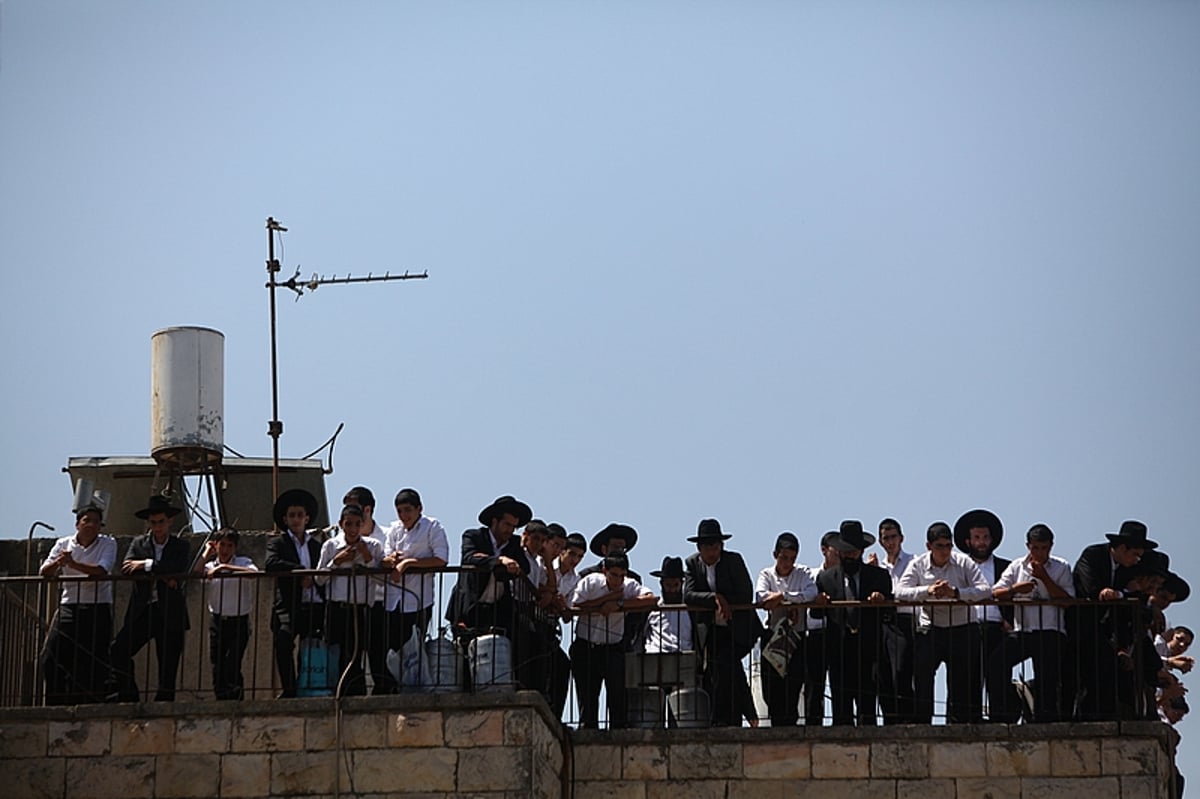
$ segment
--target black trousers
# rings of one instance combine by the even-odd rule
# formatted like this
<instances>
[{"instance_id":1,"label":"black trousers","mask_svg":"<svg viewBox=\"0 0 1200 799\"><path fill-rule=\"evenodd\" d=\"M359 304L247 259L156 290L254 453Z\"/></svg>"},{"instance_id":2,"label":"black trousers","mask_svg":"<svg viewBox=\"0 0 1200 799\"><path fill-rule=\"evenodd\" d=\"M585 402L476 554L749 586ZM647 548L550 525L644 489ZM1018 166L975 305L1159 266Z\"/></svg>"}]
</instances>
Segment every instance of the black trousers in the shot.
<instances>
[{"instance_id":1,"label":"black trousers","mask_svg":"<svg viewBox=\"0 0 1200 799\"><path fill-rule=\"evenodd\" d=\"M218 700L242 699L244 695L244 685L241 665L249 640L250 627L248 615L230 616L211 614L209 628L209 651L212 670L212 681L215 695Z\"/></svg>"},{"instance_id":2,"label":"black trousers","mask_svg":"<svg viewBox=\"0 0 1200 799\"><path fill-rule=\"evenodd\" d=\"M570 659L580 711L580 729L596 729L599 725L599 695L602 684L606 689L606 694L610 728L621 728L626 726L626 698L624 672L624 645L619 642L612 644L596 644L577 638L570 647Z\"/></svg>"},{"instance_id":3,"label":"black trousers","mask_svg":"<svg viewBox=\"0 0 1200 799\"><path fill-rule=\"evenodd\" d=\"M112 638L113 620L111 604L62 604L55 615L39 658L45 682L45 701L47 705L69 705L103 701L107 692L106 684L110 677L109 645Z\"/></svg>"},{"instance_id":4,"label":"black trousers","mask_svg":"<svg viewBox=\"0 0 1200 799\"><path fill-rule=\"evenodd\" d=\"M296 615L288 614L284 616L273 614L272 621L272 629L276 664L279 675L283 697L295 697L297 687L298 655L295 644L298 638L320 636L323 630L325 611L324 603L300 603Z\"/></svg>"},{"instance_id":5,"label":"black trousers","mask_svg":"<svg viewBox=\"0 0 1200 799\"><path fill-rule=\"evenodd\" d=\"M705 646L704 684L711 697L713 726L741 726L743 717L756 718L753 698L741 659L749 652L735 644L730 627L713 624L709 626Z\"/></svg>"},{"instance_id":6,"label":"black trousers","mask_svg":"<svg viewBox=\"0 0 1200 799\"><path fill-rule=\"evenodd\" d=\"M794 726L798 723L800 715L799 708L800 697L805 685L806 670L805 647L802 643L793 653L783 676L768 661L760 657L759 664L760 681L762 698L767 707L772 727Z\"/></svg>"},{"instance_id":7,"label":"black trousers","mask_svg":"<svg viewBox=\"0 0 1200 799\"><path fill-rule=\"evenodd\" d=\"M826 639L829 644L829 676L832 699L832 722L835 726L856 723L860 726L873 726L877 724L877 702L878 698L877 665L879 646L869 630L852 631L848 628L835 626L827 628Z\"/></svg>"},{"instance_id":8,"label":"black trousers","mask_svg":"<svg viewBox=\"0 0 1200 799\"><path fill-rule=\"evenodd\" d=\"M987 621L970 623L971 633L970 646L975 650L977 662L981 672L980 676L981 696L987 696L988 686L988 674L990 659L994 651L1002 645L1007 634L1001 622ZM971 719L975 722L982 721L983 713L983 708L979 707L978 718Z\"/></svg>"},{"instance_id":9,"label":"black trousers","mask_svg":"<svg viewBox=\"0 0 1200 799\"><path fill-rule=\"evenodd\" d=\"M804 692L805 698L805 726L822 726L824 719L826 678L828 670L828 638L826 628L808 629L804 650L805 670Z\"/></svg>"},{"instance_id":10,"label":"black trousers","mask_svg":"<svg viewBox=\"0 0 1200 799\"><path fill-rule=\"evenodd\" d=\"M339 646L339 672L335 686L340 682L341 688L339 696L360 696L366 694L366 682L362 664L363 655L366 650L368 606L364 604L341 602L328 602L324 635L326 643Z\"/></svg>"},{"instance_id":11,"label":"black trousers","mask_svg":"<svg viewBox=\"0 0 1200 799\"><path fill-rule=\"evenodd\" d=\"M914 645L915 722L927 724L932 721L934 704L934 678L939 665L946 665L948 688L947 721L951 723L971 723L982 718L982 693L979 649L972 646L970 623L951 627L932 627L917 632Z\"/></svg>"},{"instance_id":12,"label":"black trousers","mask_svg":"<svg viewBox=\"0 0 1200 799\"><path fill-rule=\"evenodd\" d=\"M167 624L162 601L149 603L143 610L126 618L126 622L112 643L111 656L113 675L110 686L116 693L120 701L137 701L140 697L136 683L134 658L150 640L154 640L157 660L158 676L155 701L174 701L179 664L182 654L185 630Z\"/></svg>"},{"instance_id":13,"label":"black trousers","mask_svg":"<svg viewBox=\"0 0 1200 799\"><path fill-rule=\"evenodd\" d=\"M1040 723L1056 722L1064 719L1060 702L1061 670L1066 636L1055 630L1035 630L1010 633L989 656L987 688L990 720L1003 723L1015 723L1020 715L1020 704L1011 680L1013 666L1027 658L1032 658L1035 676L1034 687L1034 721Z\"/></svg>"},{"instance_id":14,"label":"black trousers","mask_svg":"<svg viewBox=\"0 0 1200 799\"><path fill-rule=\"evenodd\" d=\"M914 711L914 683L913 662L917 615L897 612L893 621L884 624L882 632L882 657L879 667L879 700L885 724L912 723Z\"/></svg>"}]
</instances>

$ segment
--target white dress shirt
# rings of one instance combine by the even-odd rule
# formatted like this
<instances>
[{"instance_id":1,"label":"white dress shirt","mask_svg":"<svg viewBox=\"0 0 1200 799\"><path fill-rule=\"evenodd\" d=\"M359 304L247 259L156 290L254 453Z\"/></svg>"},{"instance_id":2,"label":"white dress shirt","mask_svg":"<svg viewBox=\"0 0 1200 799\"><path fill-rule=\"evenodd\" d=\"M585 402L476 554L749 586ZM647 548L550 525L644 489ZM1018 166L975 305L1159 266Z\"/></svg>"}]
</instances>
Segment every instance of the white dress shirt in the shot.
<instances>
[{"instance_id":1,"label":"white dress shirt","mask_svg":"<svg viewBox=\"0 0 1200 799\"><path fill-rule=\"evenodd\" d=\"M112 572L117 556L117 543L110 535L99 534L88 547L83 547L76 539L76 534L58 539L42 565L54 560L64 552L70 551L73 560L81 565L102 566L107 574ZM113 604L113 582L107 579L91 580L65 580L61 582L60 604ZM70 566L65 566L61 571L61 577L87 578L88 574Z\"/></svg>"},{"instance_id":2,"label":"white dress shirt","mask_svg":"<svg viewBox=\"0 0 1200 799\"><path fill-rule=\"evenodd\" d=\"M966 601L991 598L991 588L975 562L965 554L952 549L946 566L938 567L933 564L930 552L915 556L901 577L900 584L895 591L897 599L928 603L921 610L918 624L920 628L961 626L968 623L972 619L971 606L949 603L954 600L932 598L927 587L942 579L959 590L959 599Z\"/></svg>"},{"instance_id":3,"label":"white dress shirt","mask_svg":"<svg viewBox=\"0 0 1200 799\"><path fill-rule=\"evenodd\" d=\"M809 603L818 595L818 589L814 581L805 568L797 564L787 576L779 575L774 565L761 570L756 580L755 599L756 603L761 603L769 594L778 592L783 595L785 603L796 604ZM781 606L769 613L767 621L769 626L773 626L788 615L788 608Z\"/></svg>"},{"instance_id":4,"label":"white dress shirt","mask_svg":"<svg viewBox=\"0 0 1200 799\"><path fill-rule=\"evenodd\" d=\"M389 526L386 535L385 554L399 554L405 557L422 558L435 557L449 562L449 546L443 526L437 519L422 515L410 531L398 520ZM420 574L404 574L400 583L388 583L384 607L390 612L398 607L408 614L433 605L436 599L436 573Z\"/></svg>"},{"instance_id":5,"label":"white dress shirt","mask_svg":"<svg viewBox=\"0 0 1200 799\"><path fill-rule=\"evenodd\" d=\"M205 593L208 607L211 613L225 617L248 616L254 609L254 589L257 581L253 578L243 577L236 573L214 576L213 573L221 564L215 559L205 564L205 574L207 578L205 585ZM243 556L235 556L229 564L256 572L259 571L250 558Z\"/></svg>"},{"instance_id":6,"label":"white dress shirt","mask_svg":"<svg viewBox=\"0 0 1200 799\"><path fill-rule=\"evenodd\" d=\"M693 651L693 642L691 618L688 611L677 609L667 610L657 609L650 613L647 620L645 647L646 653L661 653ZM658 603L660 607L666 602L660 598Z\"/></svg>"},{"instance_id":7,"label":"white dress shirt","mask_svg":"<svg viewBox=\"0 0 1200 799\"><path fill-rule=\"evenodd\" d=\"M972 622L986 622L1003 623L1003 618L998 605L977 605L972 608ZM996 564L993 556L989 555L987 559L977 563L981 573L991 587L995 588Z\"/></svg>"},{"instance_id":8,"label":"white dress shirt","mask_svg":"<svg viewBox=\"0 0 1200 799\"><path fill-rule=\"evenodd\" d=\"M595 644L618 644L624 636L625 612L617 612L609 614L587 613L580 616L576 626L576 637ZM608 587L606 577L602 572L594 572L580 579L573 591L570 600L570 605L575 606L588 601L602 597L612 592ZM632 578L625 577L622 586L622 596L625 600L645 596L652 596L653 592L644 588Z\"/></svg>"},{"instance_id":9,"label":"white dress shirt","mask_svg":"<svg viewBox=\"0 0 1200 799\"><path fill-rule=\"evenodd\" d=\"M1023 607L1017 604L1015 612L1015 628L1019 631L1054 630L1066 634L1063 607L1046 605ZM997 581L995 587L1012 588L1016 583L1034 581L1035 589L1027 594L1012 594L1013 601L1047 599L1052 598L1044 583L1034 577L1030 565L1030 555L1025 556L1012 562ZM1053 581L1071 596L1075 595L1071 565L1064 559L1051 556L1046 565L1046 571Z\"/></svg>"},{"instance_id":10,"label":"white dress shirt","mask_svg":"<svg viewBox=\"0 0 1200 799\"><path fill-rule=\"evenodd\" d=\"M886 553L884 557L879 560L879 566L887 571L892 580L893 593L895 596L901 578L908 565L914 558L913 554L900 550L894 563L888 560ZM912 606L898 606L896 609L897 613L912 615L917 613L918 609Z\"/></svg>"},{"instance_id":11,"label":"white dress shirt","mask_svg":"<svg viewBox=\"0 0 1200 799\"><path fill-rule=\"evenodd\" d=\"M317 575L317 581L326 586L326 597L328 601L369 605L372 597L369 575L334 574L334 575ZM354 565L372 567L378 567L383 557L383 547L375 539L364 537L360 539L368 548L371 557L364 558L361 552L356 550L352 560L338 565L333 565L333 558L348 545L344 533L339 530L338 534L327 540L322 546L318 569L347 569Z\"/></svg>"}]
</instances>

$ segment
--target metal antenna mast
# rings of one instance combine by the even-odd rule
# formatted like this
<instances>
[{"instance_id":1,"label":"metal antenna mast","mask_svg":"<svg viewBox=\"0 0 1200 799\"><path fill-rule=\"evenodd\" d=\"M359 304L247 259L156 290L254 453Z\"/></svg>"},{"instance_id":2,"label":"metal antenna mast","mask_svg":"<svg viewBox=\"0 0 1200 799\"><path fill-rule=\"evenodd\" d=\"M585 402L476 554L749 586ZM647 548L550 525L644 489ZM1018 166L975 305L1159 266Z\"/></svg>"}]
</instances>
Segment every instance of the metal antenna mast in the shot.
<instances>
[{"instance_id":1,"label":"metal antenna mast","mask_svg":"<svg viewBox=\"0 0 1200 799\"><path fill-rule=\"evenodd\" d=\"M276 289L286 288L295 292L298 300L305 290L314 291L321 285L334 284L369 283L401 280L424 279L428 277L428 272L412 273L406 271L402 274L377 276L369 273L364 278L351 276L326 278L315 273L309 281L298 281L299 266L290 279L279 283L276 278L282 268L275 254L275 237L288 229L269 216L265 224L268 235L268 251L267 270L269 279L266 285L270 298L270 326L272 405L272 418L268 424L268 434L272 439L272 501L279 496L279 440L283 431L283 424L279 417L279 406L276 319Z\"/></svg>"}]
</instances>

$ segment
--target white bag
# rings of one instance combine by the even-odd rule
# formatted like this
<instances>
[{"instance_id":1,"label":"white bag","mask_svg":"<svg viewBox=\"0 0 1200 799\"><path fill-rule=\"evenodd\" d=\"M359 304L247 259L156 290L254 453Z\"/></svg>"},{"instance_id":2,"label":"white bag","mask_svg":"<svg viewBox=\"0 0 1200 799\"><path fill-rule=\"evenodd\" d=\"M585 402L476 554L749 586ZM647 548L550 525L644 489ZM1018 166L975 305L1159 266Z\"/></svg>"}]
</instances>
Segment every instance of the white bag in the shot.
<instances>
[{"instance_id":1,"label":"white bag","mask_svg":"<svg viewBox=\"0 0 1200 799\"><path fill-rule=\"evenodd\" d=\"M411 636L404 644L401 650L389 650L387 658L387 667L397 681L404 687L418 689L429 679L429 667L426 656L422 632L419 626L414 625Z\"/></svg>"}]
</instances>

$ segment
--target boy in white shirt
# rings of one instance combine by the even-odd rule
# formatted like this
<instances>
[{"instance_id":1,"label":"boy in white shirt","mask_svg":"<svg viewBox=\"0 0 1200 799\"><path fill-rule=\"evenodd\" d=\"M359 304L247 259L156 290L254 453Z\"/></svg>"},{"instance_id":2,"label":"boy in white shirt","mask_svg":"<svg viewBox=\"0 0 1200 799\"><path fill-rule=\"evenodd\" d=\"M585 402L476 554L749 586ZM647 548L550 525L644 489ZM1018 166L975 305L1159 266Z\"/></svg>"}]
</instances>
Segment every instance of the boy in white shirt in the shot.
<instances>
[{"instance_id":1,"label":"boy in white shirt","mask_svg":"<svg viewBox=\"0 0 1200 799\"><path fill-rule=\"evenodd\" d=\"M369 576L365 573L319 575L316 581L326 587L327 616L325 627L325 639L328 644L339 646L339 682L343 687L339 695L366 695L366 684L361 662L366 647L368 611L372 598ZM364 516L361 506L349 504L342 509L338 533L323 544L317 569L325 570L345 570L357 567L380 567L384 557L383 546L376 540L362 536Z\"/></svg>"},{"instance_id":2,"label":"boy in white shirt","mask_svg":"<svg viewBox=\"0 0 1200 799\"><path fill-rule=\"evenodd\" d=\"M207 541L196 570L206 576L205 594L210 615L209 633L213 688L217 700L243 699L244 685L241 665L250 637L250 614L254 611L257 581L249 578L237 578L236 575L259 572L258 568L249 558L237 554L238 532L230 527L217 532ZM235 579L220 579L233 575Z\"/></svg>"}]
</instances>

